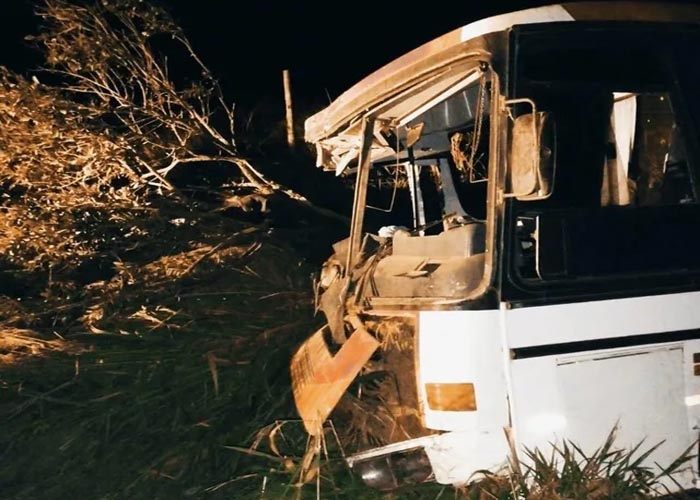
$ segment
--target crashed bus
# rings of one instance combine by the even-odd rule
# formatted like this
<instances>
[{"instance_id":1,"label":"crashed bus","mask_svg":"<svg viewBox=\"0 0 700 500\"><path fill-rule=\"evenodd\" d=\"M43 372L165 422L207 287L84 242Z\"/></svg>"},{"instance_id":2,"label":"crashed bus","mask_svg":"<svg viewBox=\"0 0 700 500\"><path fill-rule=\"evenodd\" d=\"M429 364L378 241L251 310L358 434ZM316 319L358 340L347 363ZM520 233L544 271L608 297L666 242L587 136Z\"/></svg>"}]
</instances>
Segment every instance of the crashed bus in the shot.
<instances>
[{"instance_id":1,"label":"crashed bus","mask_svg":"<svg viewBox=\"0 0 700 500\"><path fill-rule=\"evenodd\" d=\"M692 5L639 2L587 2L545 6L487 18L448 33L404 55L359 82L305 122L305 140L316 146L318 165L354 182L354 204L348 238L336 243L318 278L318 305L328 323L301 345L290 363L297 411L311 435L320 435L337 404L355 405L364 420L346 460L368 484L384 490L425 479L458 486L467 483L477 470L499 470L513 449L545 449L566 440L591 453L615 428L616 446L658 445L646 462L666 466L696 447L700 430L700 67L694 61L700 49L700 9ZM699 465L691 459L673 474L673 486L694 487Z\"/></svg>"}]
</instances>

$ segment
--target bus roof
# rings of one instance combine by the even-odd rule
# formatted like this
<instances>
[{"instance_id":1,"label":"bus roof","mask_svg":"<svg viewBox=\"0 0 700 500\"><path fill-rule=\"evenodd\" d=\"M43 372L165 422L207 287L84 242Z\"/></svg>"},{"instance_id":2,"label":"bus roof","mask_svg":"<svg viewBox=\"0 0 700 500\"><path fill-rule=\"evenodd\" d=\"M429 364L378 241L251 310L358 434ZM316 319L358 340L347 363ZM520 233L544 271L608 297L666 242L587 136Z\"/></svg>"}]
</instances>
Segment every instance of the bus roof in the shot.
<instances>
[{"instance_id":1,"label":"bus roof","mask_svg":"<svg viewBox=\"0 0 700 500\"><path fill-rule=\"evenodd\" d=\"M517 25L569 21L632 21L700 23L700 7L692 4L636 1L590 1L543 6L499 15L479 20L447 33L407 53L369 75L343 93L327 107L307 119L305 123L305 140L310 143L316 143L341 132L350 132L349 136L355 136L346 128L355 129L352 124L360 117L410 88L423 85L422 95L439 94L447 85L435 85L431 92L429 81L451 81L464 76L478 66L478 49L474 52L474 41L489 34L503 31ZM433 78L442 69L448 74ZM381 118L378 112L375 117Z\"/></svg>"}]
</instances>

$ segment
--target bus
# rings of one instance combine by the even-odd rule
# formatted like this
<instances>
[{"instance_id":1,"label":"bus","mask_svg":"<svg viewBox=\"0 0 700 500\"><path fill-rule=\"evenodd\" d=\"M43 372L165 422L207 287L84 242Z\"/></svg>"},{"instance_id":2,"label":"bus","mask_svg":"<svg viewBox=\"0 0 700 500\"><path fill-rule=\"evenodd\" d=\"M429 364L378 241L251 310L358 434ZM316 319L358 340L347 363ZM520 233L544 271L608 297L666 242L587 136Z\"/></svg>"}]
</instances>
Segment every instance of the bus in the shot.
<instances>
[{"instance_id":1,"label":"bus","mask_svg":"<svg viewBox=\"0 0 700 500\"><path fill-rule=\"evenodd\" d=\"M659 468L696 451L700 430L700 66L693 62L700 51L700 9L692 4L626 2L582 2L538 7L478 20L430 41L367 76L305 122L305 140L316 148L318 166L353 183L354 196L349 235L335 244L316 281L317 305L328 322L304 342L290 360L295 404L309 434L319 436L334 411L350 412L347 463L369 484L383 490L426 479L449 485L465 485L478 470L499 470L514 450L547 450L567 440L589 454L614 432L616 446L632 449L643 442L654 449L644 462ZM672 474L671 488L693 488L698 480L698 461L688 460Z\"/></svg>"}]
</instances>

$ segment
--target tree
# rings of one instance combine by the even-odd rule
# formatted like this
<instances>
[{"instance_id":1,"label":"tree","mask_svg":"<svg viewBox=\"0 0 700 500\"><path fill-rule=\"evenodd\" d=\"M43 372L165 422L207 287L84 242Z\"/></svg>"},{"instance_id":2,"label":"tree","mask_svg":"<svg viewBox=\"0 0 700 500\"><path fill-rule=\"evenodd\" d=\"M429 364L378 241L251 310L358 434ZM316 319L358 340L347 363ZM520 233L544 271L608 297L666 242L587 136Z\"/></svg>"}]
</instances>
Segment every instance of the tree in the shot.
<instances>
[{"instance_id":1,"label":"tree","mask_svg":"<svg viewBox=\"0 0 700 500\"><path fill-rule=\"evenodd\" d=\"M227 162L237 167L246 183L259 190L268 191L279 187L265 179L253 166L238 154L234 137L234 106L226 101L220 85L196 53L182 30L165 10L140 0L106 0L78 3L65 0L44 0L37 13L43 21L41 33L33 38L46 50L47 70L59 77L60 85L92 115L100 126L119 137L133 169L142 179L161 188L174 189L166 177L174 168L183 163L208 161ZM168 54L177 59L178 67L173 69L168 65Z\"/></svg>"},{"instance_id":2,"label":"tree","mask_svg":"<svg viewBox=\"0 0 700 500\"><path fill-rule=\"evenodd\" d=\"M127 160L123 144L103 131L90 126L90 111L62 97L56 89L25 79L0 67L0 253L4 267L32 270L75 265L104 245L103 238L89 231L88 227L99 225L105 228L139 215L146 209L146 188Z\"/></svg>"}]
</instances>

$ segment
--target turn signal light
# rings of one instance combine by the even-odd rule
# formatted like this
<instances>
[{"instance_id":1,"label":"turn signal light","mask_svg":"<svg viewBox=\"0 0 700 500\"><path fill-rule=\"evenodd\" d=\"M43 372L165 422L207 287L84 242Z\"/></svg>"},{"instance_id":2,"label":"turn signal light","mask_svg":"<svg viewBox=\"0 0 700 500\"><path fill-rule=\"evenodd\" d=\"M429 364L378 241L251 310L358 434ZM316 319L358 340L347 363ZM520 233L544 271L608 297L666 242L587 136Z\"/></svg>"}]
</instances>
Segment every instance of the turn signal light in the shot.
<instances>
[{"instance_id":1,"label":"turn signal light","mask_svg":"<svg viewBox=\"0 0 700 500\"><path fill-rule=\"evenodd\" d=\"M427 383L425 386L428 405L431 410L446 411L477 411L474 383Z\"/></svg>"}]
</instances>

